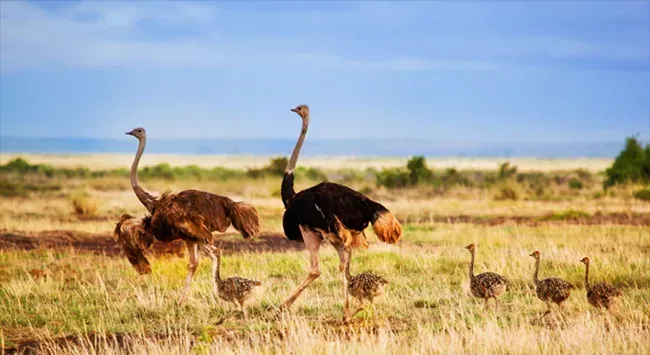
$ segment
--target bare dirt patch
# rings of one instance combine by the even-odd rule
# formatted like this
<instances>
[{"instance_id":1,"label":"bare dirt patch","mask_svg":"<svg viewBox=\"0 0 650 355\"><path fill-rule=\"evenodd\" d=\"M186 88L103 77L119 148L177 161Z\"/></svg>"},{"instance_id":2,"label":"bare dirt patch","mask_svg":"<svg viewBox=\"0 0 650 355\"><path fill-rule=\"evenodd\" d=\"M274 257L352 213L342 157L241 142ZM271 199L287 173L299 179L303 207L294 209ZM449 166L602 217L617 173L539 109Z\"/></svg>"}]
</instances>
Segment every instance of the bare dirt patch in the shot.
<instances>
[{"instance_id":1,"label":"bare dirt patch","mask_svg":"<svg viewBox=\"0 0 650 355\"><path fill-rule=\"evenodd\" d=\"M597 213L593 215L568 214L535 216L471 216L467 215L422 217L416 220L407 220L413 224L440 223L448 223L453 224L466 223L491 226L510 224L535 226L546 224L599 225L623 225L650 226L650 214L644 213L611 213L607 214ZM0 250L15 249L29 250L43 248L48 249L71 248L81 251L107 255L120 255L121 251L109 233L92 234L83 232L60 230L31 233L27 232L14 232L5 230L0 232ZM215 245L223 249L225 253L238 252L258 253L269 252L299 251L305 249L302 243L289 240L281 233L266 232L251 240L243 240L237 233L215 234L213 238ZM178 240L170 243L156 242L151 251L155 254L160 255L165 254L180 255L184 254L185 246L182 241Z\"/></svg>"},{"instance_id":2,"label":"bare dirt patch","mask_svg":"<svg viewBox=\"0 0 650 355\"><path fill-rule=\"evenodd\" d=\"M20 232L0 231L0 250L17 249L29 250L38 249L51 249L70 248L85 252L107 255L121 255L121 251L109 233L101 234L94 234L72 231L62 231L46 231L34 233ZM230 252L247 252L251 253L270 252L298 251L303 249L303 244L289 240L281 234L275 233L263 233L258 237L251 240L234 240L239 234L233 233L231 234L215 235L213 239L215 244L224 250L226 254ZM157 255L171 254L180 256L185 252L185 244L180 240L169 243L156 242L151 251Z\"/></svg>"}]
</instances>

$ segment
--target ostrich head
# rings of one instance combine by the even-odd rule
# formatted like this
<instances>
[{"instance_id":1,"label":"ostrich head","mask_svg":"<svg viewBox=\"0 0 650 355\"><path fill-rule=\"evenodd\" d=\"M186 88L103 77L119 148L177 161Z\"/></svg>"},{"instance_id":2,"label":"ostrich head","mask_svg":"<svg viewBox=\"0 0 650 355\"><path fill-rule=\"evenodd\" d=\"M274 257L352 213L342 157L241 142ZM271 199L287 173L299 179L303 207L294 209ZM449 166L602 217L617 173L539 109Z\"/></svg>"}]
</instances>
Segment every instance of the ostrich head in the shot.
<instances>
[{"instance_id":1,"label":"ostrich head","mask_svg":"<svg viewBox=\"0 0 650 355\"><path fill-rule=\"evenodd\" d=\"M579 261L583 263L586 265L588 265L590 263L590 259L588 257L585 257Z\"/></svg>"},{"instance_id":2,"label":"ostrich head","mask_svg":"<svg viewBox=\"0 0 650 355\"><path fill-rule=\"evenodd\" d=\"M305 119L309 114L309 107L306 105L300 105L290 110L296 113L303 119Z\"/></svg>"},{"instance_id":3,"label":"ostrich head","mask_svg":"<svg viewBox=\"0 0 650 355\"><path fill-rule=\"evenodd\" d=\"M128 214L123 214L116 225L113 234L113 238L137 272L142 275L151 273L151 267L149 262L144 255L144 251L150 247L153 242L153 236L143 226L142 220L134 217Z\"/></svg>"},{"instance_id":4,"label":"ostrich head","mask_svg":"<svg viewBox=\"0 0 650 355\"><path fill-rule=\"evenodd\" d=\"M470 251L470 252L474 252L475 250L475 246L474 244L470 244L468 245L464 248Z\"/></svg>"},{"instance_id":5,"label":"ostrich head","mask_svg":"<svg viewBox=\"0 0 650 355\"><path fill-rule=\"evenodd\" d=\"M146 133L145 129L141 127L136 127L138 128L135 128L129 132L126 132L125 134L134 136L135 137L139 139L143 139L146 138Z\"/></svg>"},{"instance_id":6,"label":"ostrich head","mask_svg":"<svg viewBox=\"0 0 650 355\"><path fill-rule=\"evenodd\" d=\"M540 252L536 250L537 251L535 251L528 256L530 256L536 259L539 259L540 257Z\"/></svg>"}]
</instances>

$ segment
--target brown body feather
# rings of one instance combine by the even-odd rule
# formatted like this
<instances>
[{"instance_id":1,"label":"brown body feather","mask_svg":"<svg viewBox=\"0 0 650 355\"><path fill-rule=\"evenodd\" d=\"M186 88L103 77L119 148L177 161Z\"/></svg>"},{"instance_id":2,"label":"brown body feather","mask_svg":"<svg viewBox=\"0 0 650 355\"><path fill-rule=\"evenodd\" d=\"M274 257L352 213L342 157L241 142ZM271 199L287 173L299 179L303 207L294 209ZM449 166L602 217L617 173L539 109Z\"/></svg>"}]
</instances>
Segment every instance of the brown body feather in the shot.
<instances>
[{"instance_id":1,"label":"brown body feather","mask_svg":"<svg viewBox=\"0 0 650 355\"><path fill-rule=\"evenodd\" d=\"M117 223L113 234L114 238L125 254L129 261L140 274L151 273L150 263L143 253L157 240L163 242L169 242L179 239L192 243L212 245L212 231L224 232L232 224L234 228L240 232L245 239L259 235L259 220L257 212L251 205L241 202L235 202L229 198L197 190L186 190L176 194L166 192L154 202L151 216L140 219L124 214Z\"/></svg>"},{"instance_id":2,"label":"brown body feather","mask_svg":"<svg viewBox=\"0 0 650 355\"><path fill-rule=\"evenodd\" d=\"M256 293L261 293L263 289L261 282L247 279L235 276L221 280L221 261L222 257L221 250L218 250L217 255L217 260L215 276L216 280L216 290L218 297L225 301L233 303L241 309L246 317L245 302L255 296Z\"/></svg>"},{"instance_id":3,"label":"brown body feather","mask_svg":"<svg viewBox=\"0 0 650 355\"><path fill-rule=\"evenodd\" d=\"M384 278L371 272L365 272L354 276L348 276L348 291L351 296L362 302L366 300L372 303L375 298L382 295L384 292L384 288L389 282Z\"/></svg>"},{"instance_id":4,"label":"brown body feather","mask_svg":"<svg viewBox=\"0 0 650 355\"><path fill-rule=\"evenodd\" d=\"M259 232L259 218L256 209L248 204L241 202L235 202L229 198L198 190L186 190L175 194L167 192L162 195L155 203L152 214L145 227L149 229L155 236L157 240L167 242L179 239L195 242L212 244L211 232L225 232L231 224L246 238L257 236Z\"/></svg>"},{"instance_id":5,"label":"brown body feather","mask_svg":"<svg viewBox=\"0 0 650 355\"><path fill-rule=\"evenodd\" d=\"M112 234L113 238L120 247L129 261L139 274L147 274L151 273L151 267L149 262L143 254L153 244L154 240L153 235L145 230L142 225L142 220L134 217L128 214L123 214L117 223Z\"/></svg>"},{"instance_id":6,"label":"brown body feather","mask_svg":"<svg viewBox=\"0 0 650 355\"><path fill-rule=\"evenodd\" d=\"M490 298L494 298L498 308L498 297L506 291L510 282L508 279L498 274L491 272L482 273L478 275L474 275L475 249L474 243L464 247L469 250L471 254L471 260L469 268L470 286L470 290L473 296L479 298L484 299L486 309L488 304L487 302Z\"/></svg>"},{"instance_id":7,"label":"brown body feather","mask_svg":"<svg viewBox=\"0 0 650 355\"><path fill-rule=\"evenodd\" d=\"M574 285L562 279L554 277L550 277L542 280L538 279L541 255L539 251L535 251L529 255L535 259L535 269L533 277L533 280L538 298L547 304L550 312L550 302L556 303L559 306L570 297L572 288L574 290Z\"/></svg>"},{"instance_id":8,"label":"brown body feather","mask_svg":"<svg viewBox=\"0 0 650 355\"><path fill-rule=\"evenodd\" d=\"M622 296L622 291L607 282L601 282L594 285L590 285L589 278L589 273L590 259L586 257L580 261L586 265L585 278L585 286L587 293L588 302L593 306L597 308L602 308L609 309L617 303L618 297Z\"/></svg>"}]
</instances>

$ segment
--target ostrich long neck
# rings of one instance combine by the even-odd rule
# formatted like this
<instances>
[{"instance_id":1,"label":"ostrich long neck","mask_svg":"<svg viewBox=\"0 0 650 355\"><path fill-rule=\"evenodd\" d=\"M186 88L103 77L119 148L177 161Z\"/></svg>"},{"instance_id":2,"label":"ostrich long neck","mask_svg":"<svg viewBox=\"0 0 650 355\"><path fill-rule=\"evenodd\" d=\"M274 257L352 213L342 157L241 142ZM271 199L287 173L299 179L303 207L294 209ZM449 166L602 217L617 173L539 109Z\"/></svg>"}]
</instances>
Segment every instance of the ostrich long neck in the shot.
<instances>
[{"instance_id":1,"label":"ostrich long neck","mask_svg":"<svg viewBox=\"0 0 650 355\"><path fill-rule=\"evenodd\" d=\"M139 185L137 177L137 171L139 162L142 155L144 151L146 143L146 138L139 138L139 143L138 147L130 172L130 181L133 189L137 197L140 201L146 208L150 212L152 212L154 199L151 195L142 189Z\"/></svg>"},{"instance_id":2,"label":"ostrich long neck","mask_svg":"<svg viewBox=\"0 0 650 355\"><path fill-rule=\"evenodd\" d=\"M309 113L302 118L302 127L301 132L290 158L285 171L282 182L281 193L283 202L286 206L290 198L295 195L294 184L294 177L293 175L295 168L303 143L305 139L308 128L309 122Z\"/></svg>"},{"instance_id":3,"label":"ostrich long neck","mask_svg":"<svg viewBox=\"0 0 650 355\"><path fill-rule=\"evenodd\" d=\"M538 279L538 275L540 263L540 259L538 258L536 258L535 267L535 271L533 277L534 284L537 285L539 281Z\"/></svg>"},{"instance_id":4,"label":"ostrich long neck","mask_svg":"<svg viewBox=\"0 0 650 355\"><path fill-rule=\"evenodd\" d=\"M590 289L589 278L589 265L587 262L586 266L585 279L585 286L586 290L588 290Z\"/></svg>"},{"instance_id":5,"label":"ostrich long neck","mask_svg":"<svg viewBox=\"0 0 650 355\"><path fill-rule=\"evenodd\" d=\"M474 270L473 272L475 257L475 252L473 251L471 251L471 260L469 268L469 275L470 279L474 279Z\"/></svg>"},{"instance_id":6,"label":"ostrich long neck","mask_svg":"<svg viewBox=\"0 0 650 355\"><path fill-rule=\"evenodd\" d=\"M217 262L215 275L216 279L216 280L219 284L221 281L220 272L221 258L221 254L220 251L217 255Z\"/></svg>"}]
</instances>

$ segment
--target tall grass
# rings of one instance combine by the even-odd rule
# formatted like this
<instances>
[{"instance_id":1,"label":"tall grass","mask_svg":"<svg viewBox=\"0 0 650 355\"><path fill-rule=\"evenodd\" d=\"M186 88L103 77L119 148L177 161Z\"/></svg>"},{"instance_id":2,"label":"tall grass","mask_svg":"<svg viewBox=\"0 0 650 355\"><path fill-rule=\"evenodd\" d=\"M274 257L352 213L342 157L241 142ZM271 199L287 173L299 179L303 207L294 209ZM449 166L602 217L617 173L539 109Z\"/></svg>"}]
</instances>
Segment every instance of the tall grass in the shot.
<instances>
[{"instance_id":1,"label":"tall grass","mask_svg":"<svg viewBox=\"0 0 650 355\"><path fill-rule=\"evenodd\" d=\"M4 268L0 269L0 322L4 344L14 346L27 339L35 339L51 353L61 353L55 346L62 335L86 339L79 344L68 343L65 352L184 353L190 350L201 352L258 353L419 353L647 353L650 318L646 311L650 305L650 261L647 257L649 242L646 229L639 227L591 226L493 227L432 225L424 228L408 228L404 241L397 246L373 244L368 251L354 253L352 265L352 274L368 269L386 276L391 282L385 295L376 301L377 321L365 310L349 325L341 324L341 284L336 253L330 246L323 248L321 262L322 276L313 283L283 317L274 318L275 308L302 280L307 273L308 259L305 253L226 254L224 258L224 276L237 275L263 281L267 292L249 308L249 321L237 314L220 323L233 309L232 305L222 302L213 294L209 280L210 264L206 257L201 261L187 304L181 308L175 307L186 273L187 258L153 257L153 274L147 277L138 276L125 259L77 253L73 251L4 251L0 256ZM510 278L513 286L502 298L500 310L482 311L482 302L469 295L467 272L469 253L462 247L470 242L478 243L476 272L495 271ZM541 277L556 276L567 279L578 287L565 306L564 320L557 314L539 320L546 306L535 297L532 283L533 259L527 255L535 249L542 251ZM586 301L583 278L584 266L578 262L584 255L592 258L592 281L606 280L622 288L624 294L618 307L610 313L593 309ZM43 269L49 277L43 278L29 273L33 269Z\"/></svg>"}]
</instances>

